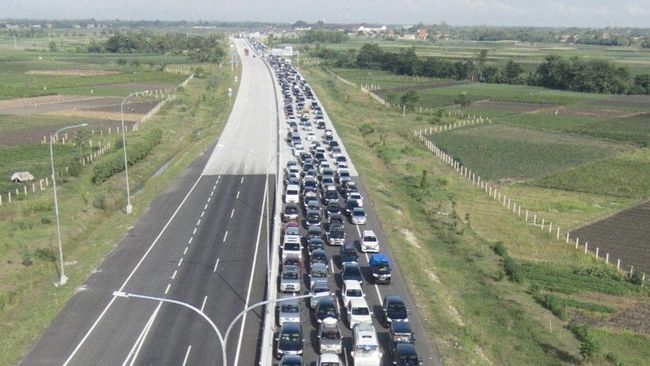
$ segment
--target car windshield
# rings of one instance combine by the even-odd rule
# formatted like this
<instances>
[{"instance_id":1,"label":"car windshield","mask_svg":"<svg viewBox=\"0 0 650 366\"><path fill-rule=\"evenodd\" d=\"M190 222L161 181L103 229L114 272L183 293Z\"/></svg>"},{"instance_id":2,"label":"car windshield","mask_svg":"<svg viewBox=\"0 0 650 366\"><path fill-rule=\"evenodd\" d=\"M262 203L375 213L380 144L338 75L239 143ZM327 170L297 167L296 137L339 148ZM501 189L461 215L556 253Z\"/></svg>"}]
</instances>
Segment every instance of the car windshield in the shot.
<instances>
[{"instance_id":1,"label":"car windshield","mask_svg":"<svg viewBox=\"0 0 650 366\"><path fill-rule=\"evenodd\" d=\"M315 271L311 273L312 278L325 278L327 277L327 273L326 271L322 271L318 270L319 271Z\"/></svg>"},{"instance_id":2,"label":"car windshield","mask_svg":"<svg viewBox=\"0 0 650 366\"><path fill-rule=\"evenodd\" d=\"M416 354L408 353L410 354L402 354L398 355L398 358L401 360L410 362L408 363L410 364L417 364L417 362L419 362L418 358Z\"/></svg>"},{"instance_id":3,"label":"car windshield","mask_svg":"<svg viewBox=\"0 0 650 366\"><path fill-rule=\"evenodd\" d=\"M297 333L291 333L285 332L284 334L283 332L280 340L282 343L287 345L292 344L299 344L301 340L299 334Z\"/></svg>"},{"instance_id":4,"label":"car windshield","mask_svg":"<svg viewBox=\"0 0 650 366\"><path fill-rule=\"evenodd\" d=\"M296 243L286 243L284 247L285 250L292 251L299 251L300 249L300 244Z\"/></svg>"},{"instance_id":5,"label":"car windshield","mask_svg":"<svg viewBox=\"0 0 650 366\"><path fill-rule=\"evenodd\" d=\"M286 313L297 313L299 312L299 308L297 304L283 304L281 307L281 312Z\"/></svg>"},{"instance_id":6,"label":"car windshield","mask_svg":"<svg viewBox=\"0 0 650 366\"><path fill-rule=\"evenodd\" d=\"M364 236L363 239L366 242L376 242L377 240L375 236Z\"/></svg>"},{"instance_id":7,"label":"car windshield","mask_svg":"<svg viewBox=\"0 0 650 366\"><path fill-rule=\"evenodd\" d=\"M320 307L319 312L319 314L321 318L332 317L336 318L336 311L335 307L331 304L330 304Z\"/></svg>"},{"instance_id":8,"label":"car windshield","mask_svg":"<svg viewBox=\"0 0 650 366\"><path fill-rule=\"evenodd\" d=\"M388 312L393 316L401 317L405 317L407 313L406 309L404 305L405 304L396 303L398 304L389 304L388 307Z\"/></svg>"},{"instance_id":9,"label":"car windshield","mask_svg":"<svg viewBox=\"0 0 650 366\"><path fill-rule=\"evenodd\" d=\"M291 280L295 280L299 278L299 276L297 272L292 271L288 271L283 273L283 279Z\"/></svg>"},{"instance_id":10,"label":"car windshield","mask_svg":"<svg viewBox=\"0 0 650 366\"><path fill-rule=\"evenodd\" d=\"M358 307L352 309L352 314L362 316L369 315L369 309L366 307Z\"/></svg>"},{"instance_id":11,"label":"car windshield","mask_svg":"<svg viewBox=\"0 0 650 366\"><path fill-rule=\"evenodd\" d=\"M330 237L335 238L343 238L345 234L345 232L341 230L335 230L330 232Z\"/></svg>"},{"instance_id":12,"label":"car windshield","mask_svg":"<svg viewBox=\"0 0 650 366\"><path fill-rule=\"evenodd\" d=\"M328 329L324 330L321 336L323 339L334 340L340 339L340 333L335 329Z\"/></svg>"},{"instance_id":13,"label":"car windshield","mask_svg":"<svg viewBox=\"0 0 650 366\"><path fill-rule=\"evenodd\" d=\"M360 210L354 210L353 215L359 217L361 217L365 216L365 215L364 211Z\"/></svg>"},{"instance_id":14,"label":"car windshield","mask_svg":"<svg viewBox=\"0 0 650 366\"><path fill-rule=\"evenodd\" d=\"M350 289L346 291L346 295L349 297L362 297L362 291L359 289Z\"/></svg>"}]
</instances>

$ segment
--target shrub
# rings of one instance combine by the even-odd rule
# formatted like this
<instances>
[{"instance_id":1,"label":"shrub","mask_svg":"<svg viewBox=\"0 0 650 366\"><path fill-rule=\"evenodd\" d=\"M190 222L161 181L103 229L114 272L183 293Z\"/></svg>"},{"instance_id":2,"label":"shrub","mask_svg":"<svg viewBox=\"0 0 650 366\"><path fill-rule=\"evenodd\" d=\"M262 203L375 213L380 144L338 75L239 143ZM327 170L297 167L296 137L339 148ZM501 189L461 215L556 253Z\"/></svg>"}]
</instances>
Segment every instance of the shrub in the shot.
<instances>
[{"instance_id":1,"label":"shrub","mask_svg":"<svg viewBox=\"0 0 650 366\"><path fill-rule=\"evenodd\" d=\"M127 64L127 60L122 58L118 58L116 61L118 65L122 66Z\"/></svg>"},{"instance_id":2,"label":"shrub","mask_svg":"<svg viewBox=\"0 0 650 366\"><path fill-rule=\"evenodd\" d=\"M496 254L501 257L505 257L504 258L508 256L507 251L507 250L504 245L500 240L492 245L492 248L495 253Z\"/></svg>"},{"instance_id":3,"label":"shrub","mask_svg":"<svg viewBox=\"0 0 650 366\"><path fill-rule=\"evenodd\" d=\"M643 281L643 275L641 272L637 271L635 273L634 271L631 277L630 275L630 282L636 285L641 285Z\"/></svg>"},{"instance_id":4,"label":"shrub","mask_svg":"<svg viewBox=\"0 0 650 366\"><path fill-rule=\"evenodd\" d=\"M130 166L145 158L157 144L159 144L162 138L162 130L155 128L144 134L130 139L127 143L127 163ZM93 182L98 184L104 182L112 176L124 170L123 152L119 150L109 155L95 164L93 168Z\"/></svg>"},{"instance_id":5,"label":"shrub","mask_svg":"<svg viewBox=\"0 0 650 366\"><path fill-rule=\"evenodd\" d=\"M567 314L566 307L565 303L559 298L548 293L545 297L546 308L551 311L554 315L563 320L566 320L568 316Z\"/></svg>"},{"instance_id":6,"label":"shrub","mask_svg":"<svg viewBox=\"0 0 650 366\"><path fill-rule=\"evenodd\" d=\"M35 251L34 255L37 259L49 262L55 262L56 260L56 256L53 250L48 248L40 248Z\"/></svg>"},{"instance_id":7,"label":"shrub","mask_svg":"<svg viewBox=\"0 0 650 366\"><path fill-rule=\"evenodd\" d=\"M581 341L579 348L580 355L582 356L583 360L587 361L593 359L598 352L600 347L596 340L589 336Z\"/></svg>"},{"instance_id":8,"label":"shrub","mask_svg":"<svg viewBox=\"0 0 650 366\"><path fill-rule=\"evenodd\" d=\"M44 224L51 224L52 222L52 220L49 215L43 215L41 218L41 223Z\"/></svg>"},{"instance_id":9,"label":"shrub","mask_svg":"<svg viewBox=\"0 0 650 366\"><path fill-rule=\"evenodd\" d=\"M518 283L522 282L522 276L519 270L519 266L518 266L513 258L509 256L505 258L504 263L504 269L509 279L514 282Z\"/></svg>"},{"instance_id":10,"label":"shrub","mask_svg":"<svg viewBox=\"0 0 650 366\"><path fill-rule=\"evenodd\" d=\"M33 263L32 255L30 251L26 248L23 248L22 252L21 253L22 260L21 263L25 266L27 267L32 265Z\"/></svg>"},{"instance_id":11,"label":"shrub","mask_svg":"<svg viewBox=\"0 0 650 366\"><path fill-rule=\"evenodd\" d=\"M96 208L104 210L107 208L107 199L105 194L103 193L99 193L99 194L95 196L95 198L93 202L93 206Z\"/></svg>"}]
</instances>

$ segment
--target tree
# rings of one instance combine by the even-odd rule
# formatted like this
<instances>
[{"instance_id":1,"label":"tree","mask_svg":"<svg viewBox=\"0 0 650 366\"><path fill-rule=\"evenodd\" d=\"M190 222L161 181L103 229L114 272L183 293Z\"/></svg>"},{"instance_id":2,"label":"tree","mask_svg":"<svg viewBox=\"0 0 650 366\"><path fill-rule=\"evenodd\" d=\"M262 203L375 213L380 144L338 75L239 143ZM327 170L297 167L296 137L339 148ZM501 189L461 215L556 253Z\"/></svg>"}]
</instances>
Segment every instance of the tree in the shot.
<instances>
[{"instance_id":1,"label":"tree","mask_svg":"<svg viewBox=\"0 0 650 366\"><path fill-rule=\"evenodd\" d=\"M650 94L650 74L641 74L634 77L634 85L638 88L639 88L640 93L646 94Z\"/></svg>"},{"instance_id":2,"label":"tree","mask_svg":"<svg viewBox=\"0 0 650 366\"><path fill-rule=\"evenodd\" d=\"M479 52L478 59L478 63L482 69L485 64L485 63L487 60L487 58L489 50L487 49L481 49Z\"/></svg>"},{"instance_id":3,"label":"tree","mask_svg":"<svg viewBox=\"0 0 650 366\"><path fill-rule=\"evenodd\" d=\"M505 82L509 83L513 83L524 71L522 67L518 64L513 61L514 60L509 60L504 69L503 75Z\"/></svg>"},{"instance_id":4,"label":"tree","mask_svg":"<svg viewBox=\"0 0 650 366\"><path fill-rule=\"evenodd\" d=\"M384 57L384 53L381 49L377 44L364 44L360 49L357 54L356 60L357 62L357 66L361 68L379 69L381 64Z\"/></svg>"},{"instance_id":5,"label":"tree","mask_svg":"<svg viewBox=\"0 0 650 366\"><path fill-rule=\"evenodd\" d=\"M57 46L55 42L54 41L50 41L48 45L49 51L52 52L56 52L57 50Z\"/></svg>"},{"instance_id":6,"label":"tree","mask_svg":"<svg viewBox=\"0 0 650 366\"><path fill-rule=\"evenodd\" d=\"M401 96L400 100L400 104L408 108L414 107L415 103L419 100L419 96L415 91L411 90Z\"/></svg>"}]
</instances>

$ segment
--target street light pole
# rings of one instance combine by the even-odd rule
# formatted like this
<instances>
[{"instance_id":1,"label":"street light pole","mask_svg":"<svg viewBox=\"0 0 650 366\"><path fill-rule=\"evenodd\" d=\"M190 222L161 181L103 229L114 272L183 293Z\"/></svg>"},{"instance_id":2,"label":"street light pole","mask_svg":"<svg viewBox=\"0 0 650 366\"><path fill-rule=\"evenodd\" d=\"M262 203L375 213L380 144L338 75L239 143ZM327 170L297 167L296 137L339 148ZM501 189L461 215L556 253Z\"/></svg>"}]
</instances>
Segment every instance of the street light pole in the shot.
<instances>
[{"instance_id":1,"label":"street light pole","mask_svg":"<svg viewBox=\"0 0 650 366\"><path fill-rule=\"evenodd\" d=\"M131 214L133 209L130 198L130 190L128 174L128 165L126 147L125 127L124 118L124 112L123 114L124 105L127 99L133 96L138 96L141 92L133 92L128 95L122 100L120 109L121 111L121 120L123 147L122 145L124 157L125 176L126 182L126 195L127 201L126 210L126 214Z\"/></svg>"},{"instance_id":2,"label":"street light pole","mask_svg":"<svg viewBox=\"0 0 650 366\"><path fill-rule=\"evenodd\" d=\"M273 303L277 303L292 300L316 297L334 296L333 293L326 292L315 294L310 294L263 301L252 305L244 309L232 320L227 329L225 335L222 335L218 328L210 318L201 310L191 305L181 301L170 299L136 294L119 291L114 291L113 295L118 297L135 298L163 302L179 305L189 309L200 315L205 320L208 322L216 334L220 344L222 353L222 365L227 366L227 342L229 335L237 321L247 312L258 307Z\"/></svg>"},{"instance_id":3,"label":"street light pole","mask_svg":"<svg viewBox=\"0 0 650 366\"><path fill-rule=\"evenodd\" d=\"M53 155L53 144L54 136L58 135L62 131L74 128L83 127L89 125L86 123L82 124L64 127L56 131L54 134L50 136L50 144L49 149L50 151L51 169L53 188L53 192L54 204L56 220L57 236L59 252L60 268L60 277L58 285L63 286L67 281L64 271L63 257L61 235L59 214L57 193L56 186L56 178L54 162Z\"/></svg>"}]
</instances>

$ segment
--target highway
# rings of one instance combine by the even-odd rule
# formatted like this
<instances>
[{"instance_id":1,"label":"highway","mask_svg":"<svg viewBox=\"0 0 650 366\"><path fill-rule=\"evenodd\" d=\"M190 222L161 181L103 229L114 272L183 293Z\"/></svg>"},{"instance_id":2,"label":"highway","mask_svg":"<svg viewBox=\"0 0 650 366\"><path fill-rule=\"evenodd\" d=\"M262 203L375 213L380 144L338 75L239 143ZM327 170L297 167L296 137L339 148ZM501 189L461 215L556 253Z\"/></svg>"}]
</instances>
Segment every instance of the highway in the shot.
<instances>
[{"instance_id":1,"label":"highway","mask_svg":"<svg viewBox=\"0 0 650 366\"><path fill-rule=\"evenodd\" d=\"M162 193L111 253L70 300L21 363L25 365L203 365L220 363L221 353L217 337L207 322L191 311L177 305L146 300L113 296L115 290L183 301L201 309L223 333L232 319L247 305L263 300L266 282L266 254L268 233L265 211L274 178L275 165L273 161L277 146L277 118L272 80L267 68L259 58L242 56L246 40L235 40L243 67L239 90L229 119L219 140L211 145L169 188ZM253 365L256 361L262 314L260 310L250 312L234 330L228 342L229 364Z\"/></svg>"}]
</instances>

